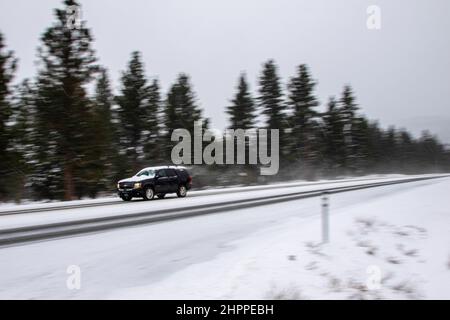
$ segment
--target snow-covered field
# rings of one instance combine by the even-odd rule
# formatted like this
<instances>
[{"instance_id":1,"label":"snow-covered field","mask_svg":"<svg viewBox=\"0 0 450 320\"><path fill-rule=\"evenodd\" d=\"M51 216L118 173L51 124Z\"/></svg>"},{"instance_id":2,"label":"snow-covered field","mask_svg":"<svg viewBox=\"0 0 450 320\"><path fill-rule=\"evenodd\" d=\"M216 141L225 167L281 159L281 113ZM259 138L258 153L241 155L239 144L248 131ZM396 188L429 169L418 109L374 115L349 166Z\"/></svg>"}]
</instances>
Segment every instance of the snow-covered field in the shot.
<instances>
[{"instance_id":1,"label":"snow-covered field","mask_svg":"<svg viewBox=\"0 0 450 320\"><path fill-rule=\"evenodd\" d=\"M369 298L450 298L450 201L448 194L450 178L438 179L342 193L331 196L331 241L328 245L320 246L320 199L312 198L216 214L65 238L22 245L0 248L0 298L25 299L83 298L92 299L103 298L200 299L217 298L221 299L296 298L304 299ZM69 275L66 271L70 265L80 266L81 274L81 289L69 290L66 284ZM367 284L376 288L368 291Z\"/></svg>"},{"instance_id":2,"label":"snow-covered field","mask_svg":"<svg viewBox=\"0 0 450 320\"><path fill-rule=\"evenodd\" d=\"M331 243L321 244L319 231L321 227L317 214L308 218L295 217L228 244L235 249L207 262L193 265L155 284L120 291L110 297L117 298L174 299L387 299L450 299L450 203L448 196L450 180L396 193L390 196L377 197L349 207L334 209L331 222Z\"/></svg>"}]
</instances>

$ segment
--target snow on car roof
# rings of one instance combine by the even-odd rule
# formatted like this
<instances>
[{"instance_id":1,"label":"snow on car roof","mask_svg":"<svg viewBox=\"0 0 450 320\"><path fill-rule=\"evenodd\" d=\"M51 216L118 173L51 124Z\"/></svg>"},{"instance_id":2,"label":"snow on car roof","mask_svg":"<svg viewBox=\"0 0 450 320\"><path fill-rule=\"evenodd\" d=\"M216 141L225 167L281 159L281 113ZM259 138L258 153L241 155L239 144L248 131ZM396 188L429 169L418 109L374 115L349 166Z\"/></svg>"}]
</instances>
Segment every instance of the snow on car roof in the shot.
<instances>
[{"instance_id":1,"label":"snow on car roof","mask_svg":"<svg viewBox=\"0 0 450 320\"><path fill-rule=\"evenodd\" d=\"M155 170L171 168L172 169L182 169L186 170L188 168L181 166L156 166L152 167L147 167L142 169L141 171L144 170Z\"/></svg>"}]
</instances>

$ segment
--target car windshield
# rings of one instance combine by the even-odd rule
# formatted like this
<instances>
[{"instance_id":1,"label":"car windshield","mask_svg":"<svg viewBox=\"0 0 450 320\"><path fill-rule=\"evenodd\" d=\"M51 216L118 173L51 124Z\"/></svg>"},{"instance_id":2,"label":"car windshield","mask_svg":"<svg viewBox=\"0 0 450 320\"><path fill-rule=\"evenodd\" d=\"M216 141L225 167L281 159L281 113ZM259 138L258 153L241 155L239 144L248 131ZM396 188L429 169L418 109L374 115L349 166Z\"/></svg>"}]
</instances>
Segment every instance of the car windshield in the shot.
<instances>
[{"instance_id":1,"label":"car windshield","mask_svg":"<svg viewBox=\"0 0 450 320\"><path fill-rule=\"evenodd\" d=\"M145 169L143 170L142 170L136 174L137 177L146 176L150 177L154 177L155 173L155 171L153 170L149 170Z\"/></svg>"}]
</instances>

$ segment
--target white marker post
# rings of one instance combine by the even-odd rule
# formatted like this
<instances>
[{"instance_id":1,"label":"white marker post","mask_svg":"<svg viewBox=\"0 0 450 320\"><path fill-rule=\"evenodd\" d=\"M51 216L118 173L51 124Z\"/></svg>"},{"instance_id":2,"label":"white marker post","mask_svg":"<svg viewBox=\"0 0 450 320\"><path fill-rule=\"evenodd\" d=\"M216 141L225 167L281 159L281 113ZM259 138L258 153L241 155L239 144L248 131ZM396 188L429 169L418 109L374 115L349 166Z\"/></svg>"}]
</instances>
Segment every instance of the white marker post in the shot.
<instances>
[{"instance_id":1,"label":"white marker post","mask_svg":"<svg viewBox=\"0 0 450 320\"><path fill-rule=\"evenodd\" d=\"M328 243L329 241L329 203L328 192L324 192L322 195L322 243Z\"/></svg>"}]
</instances>

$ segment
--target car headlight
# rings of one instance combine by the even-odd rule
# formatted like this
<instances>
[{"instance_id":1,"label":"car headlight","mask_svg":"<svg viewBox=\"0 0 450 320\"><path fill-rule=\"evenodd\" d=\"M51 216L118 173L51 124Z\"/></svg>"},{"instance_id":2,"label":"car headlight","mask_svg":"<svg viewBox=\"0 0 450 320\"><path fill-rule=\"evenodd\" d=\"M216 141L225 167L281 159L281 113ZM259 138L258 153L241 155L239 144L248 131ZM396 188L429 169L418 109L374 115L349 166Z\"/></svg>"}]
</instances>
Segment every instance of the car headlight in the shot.
<instances>
[{"instance_id":1,"label":"car headlight","mask_svg":"<svg viewBox=\"0 0 450 320\"><path fill-rule=\"evenodd\" d=\"M134 185L134 189L138 189L141 188L141 183L135 183Z\"/></svg>"},{"instance_id":2,"label":"car headlight","mask_svg":"<svg viewBox=\"0 0 450 320\"><path fill-rule=\"evenodd\" d=\"M120 186L118 182L117 185L117 189L120 189Z\"/></svg>"}]
</instances>

